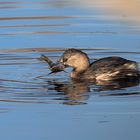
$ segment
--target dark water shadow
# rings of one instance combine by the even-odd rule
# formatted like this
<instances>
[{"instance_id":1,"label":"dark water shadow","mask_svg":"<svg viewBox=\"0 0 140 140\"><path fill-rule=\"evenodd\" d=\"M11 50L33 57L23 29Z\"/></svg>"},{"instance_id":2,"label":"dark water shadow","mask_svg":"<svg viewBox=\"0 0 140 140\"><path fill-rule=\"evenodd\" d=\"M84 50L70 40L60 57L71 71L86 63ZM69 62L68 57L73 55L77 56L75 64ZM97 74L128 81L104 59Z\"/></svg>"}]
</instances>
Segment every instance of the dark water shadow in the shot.
<instances>
[{"instance_id":1,"label":"dark water shadow","mask_svg":"<svg viewBox=\"0 0 140 140\"><path fill-rule=\"evenodd\" d=\"M68 83L53 81L48 81L48 85L52 85L55 87L52 89L50 88L49 90L56 90L57 92L62 94L65 95L64 98L60 98L57 100L62 100L64 101L63 104L71 105L86 104L86 102L90 97L91 96L97 94L95 95L102 96L125 96L136 95L140 94L140 92L125 92L118 93L117 91L124 90L122 89L134 87L139 85L140 81L140 79L128 79L126 80L121 80L117 81L107 82L102 83L102 85L97 85L97 83L93 82L82 81L72 80ZM108 92L106 93L102 92L104 91L113 91L113 93Z\"/></svg>"}]
</instances>

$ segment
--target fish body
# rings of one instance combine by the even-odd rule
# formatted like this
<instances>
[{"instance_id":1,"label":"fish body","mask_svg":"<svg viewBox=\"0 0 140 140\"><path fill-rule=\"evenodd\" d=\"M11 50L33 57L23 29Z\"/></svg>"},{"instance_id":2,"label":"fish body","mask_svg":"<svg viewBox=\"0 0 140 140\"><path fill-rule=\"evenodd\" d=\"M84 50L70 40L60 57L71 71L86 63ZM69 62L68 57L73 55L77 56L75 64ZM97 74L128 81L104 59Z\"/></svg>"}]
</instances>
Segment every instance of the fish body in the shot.
<instances>
[{"instance_id":1,"label":"fish body","mask_svg":"<svg viewBox=\"0 0 140 140\"><path fill-rule=\"evenodd\" d=\"M40 59L46 61L48 63L49 67L49 68L51 71L51 73L55 73L59 72L64 71L65 66L59 63L55 63L46 56L45 55L41 55Z\"/></svg>"}]
</instances>

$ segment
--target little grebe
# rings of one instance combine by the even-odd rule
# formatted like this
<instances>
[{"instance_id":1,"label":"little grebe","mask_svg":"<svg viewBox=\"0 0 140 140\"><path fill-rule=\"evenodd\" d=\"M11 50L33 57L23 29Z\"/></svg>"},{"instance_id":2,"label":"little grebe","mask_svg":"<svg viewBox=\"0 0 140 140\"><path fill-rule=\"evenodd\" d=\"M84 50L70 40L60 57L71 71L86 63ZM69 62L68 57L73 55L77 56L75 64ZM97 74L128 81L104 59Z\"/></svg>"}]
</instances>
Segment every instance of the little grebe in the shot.
<instances>
[{"instance_id":1,"label":"little grebe","mask_svg":"<svg viewBox=\"0 0 140 140\"><path fill-rule=\"evenodd\" d=\"M99 81L105 81L114 80L125 79L130 78L128 79L134 78L138 78L139 76L138 66L136 62L132 61L119 57L114 56L112 57L108 57L102 58L90 64L87 54L79 50L73 48L71 49L66 50L60 58L59 63L63 64L63 65L72 67L73 69L70 75L71 78L78 79L82 80L83 79Z\"/></svg>"}]
</instances>

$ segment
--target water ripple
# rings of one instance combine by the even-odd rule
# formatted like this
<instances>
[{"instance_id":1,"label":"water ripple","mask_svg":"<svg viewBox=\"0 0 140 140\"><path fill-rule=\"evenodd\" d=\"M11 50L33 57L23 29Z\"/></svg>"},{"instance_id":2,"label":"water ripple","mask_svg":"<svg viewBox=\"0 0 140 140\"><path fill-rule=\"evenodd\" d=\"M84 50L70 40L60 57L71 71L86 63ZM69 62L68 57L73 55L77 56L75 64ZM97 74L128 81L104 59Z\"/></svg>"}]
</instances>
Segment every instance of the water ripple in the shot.
<instances>
[{"instance_id":1,"label":"water ripple","mask_svg":"<svg viewBox=\"0 0 140 140\"><path fill-rule=\"evenodd\" d=\"M106 86L101 86L94 83L75 82L70 79L68 75L70 69L67 70L68 74L63 72L52 75L48 75L50 71L47 64L38 59L42 53L50 57L53 61L57 61L63 52L68 48L77 48L85 51L89 56L91 62L100 58L112 55L120 56L140 62L139 53L140 55L139 46L139 42L140 26L129 22L135 17L128 18L118 14L114 15L113 13L108 14L102 13L98 9L101 5L97 3L93 5L93 14L90 9L85 9L85 5L90 6L86 0L87 4L83 4L83 1L78 0L74 1L59 0L53 1L41 1L0 1L0 39L0 65L1 69L0 78L0 102L20 102L29 103L64 104L70 105L87 104L91 98L106 97L110 98L139 96L139 82L128 83L122 86L122 83L115 83L114 85ZM122 20L123 17L126 20Z\"/></svg>"},{"instance_id":2,"label":"water ripple","mask_svg":"<svg viewBox=\"0 0 140 140\"><path fill-rule=\"evenodd\" d=\"M87 104L89 98L93 97L106 96L110 97L123 96L139 96L139 81L135 82L125 82L125 85L120 83L114 83L113 85L105 86L100 86L93 83L71 81L67 73L60 73L53 75L48 75L50 72L46 63L43 62L38 59L40 56L40 52L47 53L48 56L55 61L56 61L65 49L65 48L61 49L41 48L29 48L27 49L1 50L0 65L3 71L0 75L0 101L3 102L33 103L54 104L65 104L70 105ZM111 53L108 49L96 49L87 49L83 50L88 53L91 58L97 54L97 56L106 54ZM123 52L129 55L134 56L139 55L139 53L129 52ZM113 55L115 52L112 51Z\"/></svg>"},{"instance_id":3,"label":"water ripple","mask_svg":"<svg viewBox=\"0 0 140 140\"><path fill-rule=\"evenodd\" d=\"M74 17L66 16L26 16L22 17L0 17L0 20L33 20L44 19L48 19L46 20L51 19L63 19L72 18Z\"/></svg>"}]
</instances>

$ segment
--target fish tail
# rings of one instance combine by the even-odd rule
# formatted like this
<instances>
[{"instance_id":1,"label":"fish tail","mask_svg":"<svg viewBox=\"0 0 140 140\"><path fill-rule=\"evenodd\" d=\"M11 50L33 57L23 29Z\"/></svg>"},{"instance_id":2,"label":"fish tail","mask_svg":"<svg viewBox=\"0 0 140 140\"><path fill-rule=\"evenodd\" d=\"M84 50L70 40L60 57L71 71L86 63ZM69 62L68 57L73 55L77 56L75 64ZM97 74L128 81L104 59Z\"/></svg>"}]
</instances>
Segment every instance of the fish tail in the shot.
<instances>
[{"instance_id":1,"label":"fish tail","mask_svg":"<svg viewBox=\"0 0 140 140\"><path fill-rule=\"evenodd\" d=\"M54 64L48 57L42 54L41 56L41 60L43 60L47 62L50 67L52 67Z\"/></svg>"}]
</instances>

